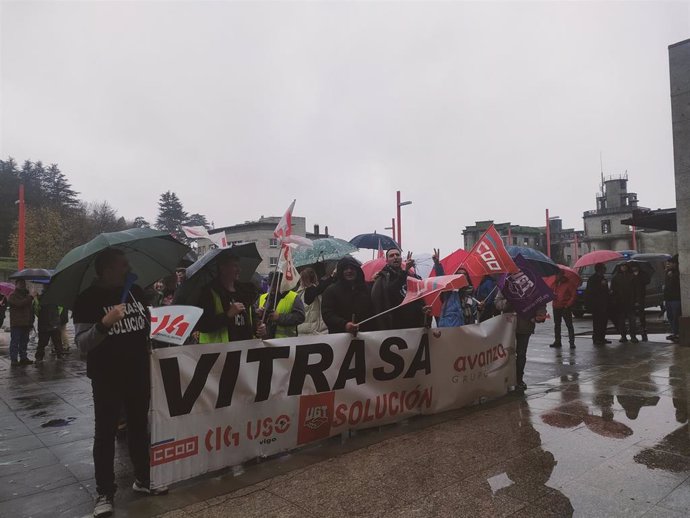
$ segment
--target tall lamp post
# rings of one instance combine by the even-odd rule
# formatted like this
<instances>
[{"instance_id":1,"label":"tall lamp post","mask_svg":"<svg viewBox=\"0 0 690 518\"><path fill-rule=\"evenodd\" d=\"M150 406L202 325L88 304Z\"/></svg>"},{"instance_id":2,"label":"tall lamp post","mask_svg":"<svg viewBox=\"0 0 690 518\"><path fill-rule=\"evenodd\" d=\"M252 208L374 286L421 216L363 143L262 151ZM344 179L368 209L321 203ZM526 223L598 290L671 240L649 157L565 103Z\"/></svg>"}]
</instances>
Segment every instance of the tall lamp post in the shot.
<instances>
[{"instance_id":1,"label":"tall lamp post","mask_svg":"<svg viewBox=\"0 0 690 518\"><path fill-rule=\"evenodd\" d=\"M392 218L390 227L385 227L384 230L391 230L392 234L392 238L395 242L396 240L395 222L395 218Z\"/></svg>"},{"instance_id":2,"label":"tall lamp post","mask_svg":"<svg viewBox=\"0 0 690 518\"><path fill-rule=\"evenodd\" d=\"M23 183L19 185L19 199L17 202L19 211L18 226L18 270L24 269L25 263L25 210L24 185Z\"/></svg>"},{"instance_id":3,"label":"tall lamp post","mask_svg":"<svg viewBox=\"0 0 690 518\"><path fill-rule=\"evenodd\" d=\"M412 201L407 201L401 202L401 192L397 190L396 195L396 200L397 222L397 242L402 250L401 227L401 207L403 206L412 204Z\"/></svg>"}]
</instances>

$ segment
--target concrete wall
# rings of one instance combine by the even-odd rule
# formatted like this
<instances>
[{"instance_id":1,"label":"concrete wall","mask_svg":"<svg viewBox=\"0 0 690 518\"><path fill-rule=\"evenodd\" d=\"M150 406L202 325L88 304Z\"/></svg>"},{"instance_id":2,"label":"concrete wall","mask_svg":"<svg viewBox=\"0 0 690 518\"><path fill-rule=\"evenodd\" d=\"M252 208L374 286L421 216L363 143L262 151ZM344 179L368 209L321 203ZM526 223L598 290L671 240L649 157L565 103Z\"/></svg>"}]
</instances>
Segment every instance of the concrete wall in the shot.
<instances>
[{"instance_id":1,"label":"concrete wall","mask_svg":"<svg viewBox=\"0 0 690 518\"><path fill-rule=\"evenodd\" d=\"M680 265L682 309L684 316L681 325L681 344L690 345L690 39L669 47L670 88L671 98L676 197L677 219L677 239Z\"/></svg>"},{"instance_id":2,"label":"concrete wall","mask_svg":"<svg viewBox=\"0 0 690 518\"><path fill-rule=\"evenodd\" d=\"M667 253L672 255L677 253L677 233L669 231L643 232L638 231L637 235L638 251L641 253Z\"/></svg>"},{"instance_id":3,"label":"concrete wall","mask_svg":"<svg viewBox=\"0 0 690 518\"><path fill-rule=\"evenodd\" d=\"M621 221L632 216L632 211L608 214L599 214L586 217L584 219L585 232L588 238L597 238L611 236L630 236L631 241L632 235L630 228L626 225L622 225ZM602 233L602 220L610 220L610 232L607 234Z\"/></svg>"}]
</instances>

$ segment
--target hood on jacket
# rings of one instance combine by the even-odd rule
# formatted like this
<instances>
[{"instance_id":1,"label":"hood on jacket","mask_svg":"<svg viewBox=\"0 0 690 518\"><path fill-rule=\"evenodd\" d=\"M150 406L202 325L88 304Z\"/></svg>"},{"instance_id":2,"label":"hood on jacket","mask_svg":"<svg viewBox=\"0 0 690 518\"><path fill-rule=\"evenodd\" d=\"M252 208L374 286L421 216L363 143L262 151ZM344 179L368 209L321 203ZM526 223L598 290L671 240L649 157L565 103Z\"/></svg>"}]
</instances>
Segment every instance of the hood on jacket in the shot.
<instances>
[{"instance_id":1,"label":"hood on jacket","mask_svg":"<svg viewBox=\"0 0 690 518\"><path fill-rule=\"evenodd\" d=\"M356 280L353 282L356 284L365 284L365 278L364 273L359 262L355 259L349 256L346 256L338 261L337 265L337 269L336 278L338 282L349 282L344 279L343 275L343 271L346 266L353 266L357 274Z\"/></svg>"}]
</instances>

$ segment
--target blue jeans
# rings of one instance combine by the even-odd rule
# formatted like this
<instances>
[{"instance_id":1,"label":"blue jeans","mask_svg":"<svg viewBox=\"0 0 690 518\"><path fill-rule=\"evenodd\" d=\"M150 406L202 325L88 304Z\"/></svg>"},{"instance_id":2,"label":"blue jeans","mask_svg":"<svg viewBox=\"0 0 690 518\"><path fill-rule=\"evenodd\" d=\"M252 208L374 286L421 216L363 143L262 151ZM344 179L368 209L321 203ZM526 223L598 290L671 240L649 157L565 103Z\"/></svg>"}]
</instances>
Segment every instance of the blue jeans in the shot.
<instances>
[{"instance_id":1,"label":"blue jeans","mask_svg":"<svg viewBox=\"0 0 690 518\"><path fill-rule=\"evenodd\" d=\"M679 335L679 321L682 314L681 307L681 301L666 301L666 310L668 319L671 326L671 331L673 335Z\"/></svg>"},{"instance_id":2,"label":"blue jeans","mask_svg":"<svg viewBox=\"0 0 690 518\"><path fill-rule=\"evenodd\" d=\"M10 357L11 361L16 361L19 359L27 359L27 349L31 328L32 327L10 327Z\"/></svg>"}]
</instances>

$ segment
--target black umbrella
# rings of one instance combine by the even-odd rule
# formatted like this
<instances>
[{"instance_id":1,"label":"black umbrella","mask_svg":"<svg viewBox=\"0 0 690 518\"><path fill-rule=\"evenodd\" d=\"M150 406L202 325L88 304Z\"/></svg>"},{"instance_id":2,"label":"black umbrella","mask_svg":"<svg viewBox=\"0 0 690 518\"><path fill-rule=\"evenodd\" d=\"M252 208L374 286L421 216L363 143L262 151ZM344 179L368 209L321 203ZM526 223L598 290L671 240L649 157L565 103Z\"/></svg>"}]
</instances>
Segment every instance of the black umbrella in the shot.
<instances>
[{"instance_id":1,"label":"black umbrella","mask_svg":"<svg viewBox=\"0 0 690 518\"><path fill-rule=\"evenodd\" d=\"M29 281L43 281L50 280L52 271L44 269L24 269L14 273L9 276L9 279L13 280L22 279Z\"/></svg>"},{"instance_id":2,"label":"black umbrella","mask_svg":"<svg viewBox=\"0 0 690 518\"><path fill-rule=\"evenodd\" d=\"M375 233L361 234L351 239L349 242L358 248L370 249L377 250L380 246L384 251L393 248L399 248L399 246L391 237Z\"/></svg>"},{"instance_id":3,"label":"black umbrella","mask_svg":"<svg viewBox=\"0 0 690 518\"><path fill-rule=\"evenodd\" d=\"M519 254L527 261L534 271L542 277L546 277L558 274L560 270L557 264L547 256L541 252L530 247L518 246L507 246L506 249L511 257L516 258Z\"/></svg>"},{"instance_id":4,"label":"black umbrella","mask_svg":"<svg viewBox=\"0 0 690 518\"><path fill-rule=\"evenodd\" d=\"M241 270L239 282L250 283L256 270L262 259L254 243L248 243L224 248L219 248L211 250L186 269L187 279L180 287L175 297L175 303L193 305L198 303L203 287L215 279L218 273L217 262L218 258L223 255L230 255L238 257Z\"/></svg>"},{"instance_id":5,"label":"black umbrella","mask_svg":"<svg viewBox=\"0 0 690 518\"><path fill-rule=\"evenodd\" d=\"M632 267L634 265L638 266L640 270L650 276L654 274L654 269L652 265L648 262L643 260L635 259L630 259L632 260L622 262L615 265L614 270L613 269L614 274L618 272L621 265L628 265L628 267Z\"/></svg>"}]
</instances>

